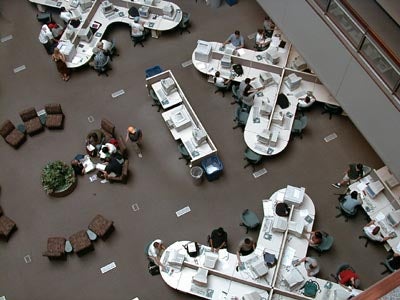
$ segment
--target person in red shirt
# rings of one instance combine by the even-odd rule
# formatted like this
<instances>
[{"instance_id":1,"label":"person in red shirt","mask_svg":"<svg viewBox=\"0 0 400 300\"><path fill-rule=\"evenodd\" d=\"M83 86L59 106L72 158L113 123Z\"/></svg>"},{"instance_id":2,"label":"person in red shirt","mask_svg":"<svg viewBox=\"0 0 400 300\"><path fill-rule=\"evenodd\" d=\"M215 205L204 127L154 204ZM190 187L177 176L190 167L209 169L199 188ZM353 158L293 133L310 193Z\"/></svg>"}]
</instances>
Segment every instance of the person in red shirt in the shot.
<instances>
[{"instance_id":1,"label":"person in red shirt","mask_svg":"<svg viewBox=\"0 0 400 300\"><path fill-rule=\"evenodd\" d=\"M339 272L338 277L339 283L346 286L351 286L355 288L357 288L360 282L358 275L351 269L349 268Z\"/></svg>"}]
</instances>

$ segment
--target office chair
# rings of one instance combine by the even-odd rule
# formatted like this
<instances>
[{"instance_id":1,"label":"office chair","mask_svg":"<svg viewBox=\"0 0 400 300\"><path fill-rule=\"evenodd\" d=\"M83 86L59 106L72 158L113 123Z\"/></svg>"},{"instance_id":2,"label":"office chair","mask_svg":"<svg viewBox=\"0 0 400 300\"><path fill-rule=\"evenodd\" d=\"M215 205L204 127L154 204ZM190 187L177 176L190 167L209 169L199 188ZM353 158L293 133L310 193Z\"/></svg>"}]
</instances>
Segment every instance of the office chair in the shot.
<instances>
[{"instance_id":1,"label":"office chair","mask_svg":"<svg viewBox=\"0 0 400 300\"><path fill-rule=\"evenodd\" d=\"M339 106L334 105L326 103L325 103L323 107L323 110L321 114L329 113L329 119L333 118L332 117L332 115L340 115L343 111L343 109Z\"/></svg>"},{"instance_id":2,"label":"office chair","mask_svg":"<svg viewBox=\"0 0 400 300\"><path fill-rule=\"evenodd\" d=\"M252 165L254 171L256 165L260 163L263 157L262 155L256 153L249 148L247 147L244 153L244 159L247 160L247 164L243 167L246 168L250 165Z\"/></svg>"},{"instance_id":3,"label":"office chair","mask_svg":"<svg viewBox=\"0 0 400 300\"><path fill-rule=\"evenodd\" d=\"M140 36L131 36L131 38L134 44L134 48L137 44L139 44L143 47L144 47L143 42L144 41L146 40L146 36L144 34Z\"/></svg>"},{"instance_id":4,"label":"office chair","mask_svg":"<svg viewBox=\"0 0 400 300\"><path fill-rule=\"evenodd\" d=\"M322 253L327 251L331 249L333 245L334 239L334 238L325 232L322 232L322 242L318 245L312 246L311 244L310 246L319 252L319 256L321 256Z\"/></svg>"},{"instance_id":5,"label":"office chair","mask_svg":"<svg viewBox=\"0 0 400 300\"><path fill-rule=\"evenodd\" d=\"M190 35L190 32L188 28L190 27L190 13L184 12L182 14L182 19L178 26L180 29L180 34L182 35L183 32L188 32Z\"/></svg>"},{"instance_id":6,"label":"office chair","mask_svg":"<svg viewBox=\"0 0 400 300\"><path fill-rule=\"evenodd\" d=\"M116 44L114 40L112 40L111 43L110 49L108 51L109 56L111 61L113 60L111 59L115 56L119 56L119 54L117 52L116 45L115 47Z\"/></svg>"},{"instance_id":7,"label":"office chair","mask_svg":"<svg viewBox=\"0 0 400 300\"><path fill-rule=\"evenodd\" d=\"M307 116L301 116L300 119L295 119L293 125L291 132L294 135L292 136L297 135L301 138L300 139L304 138L302 133L305 128L307 125L308 120Z\"/></svg>"},{"instance_id":8,"label":"office chair","mask_svg":"<svg viewBox=\"0 0 400 300\"><path fill-rule=\"evenodd\" d=\"M178 145L178 149L181 155L182 156L178 158L181 159L185 159L186 161L186 166L191 161L191 157L188 151L184 145L185 144L181 143Z\"/></svg>"},{"instance_id":9,"label":"office chair","mask_svg":"<svg viewBox=\"0 0 400 300\"><path fill-rule=\"evenodd\" d=\"M37 17L37 19L40 23L44 25L44 24L48 24L52 22L52 17L50 12L42 12L38 13L36 17Z\"/></svg>"},{"instance_id":10,"label":"office chair","mask_svg":"<svg viewBox=\"0 0 400 300\"><path fill-rule=\"evenodd\" d=\"M342 202L340 202L338 207L337 205L336 208L337 209L341 212L337 215L336 214L336 218L339 218L340 216L344 216L345 220L345 222L348 222L348 219L355 216L358 212L358 208L357 206L354 212L350 212L346 210L343 206Z\"/></svg>"},{"instance_id":11,"label":"office chair","mask_svg":"<svg viewBox=\"0 0 400 300\"><path fill-rule=\"evenodd\" d=\"M249 230L257 230L260 225L260 221L257 216L254 212L248 209L246 209L242 212L241 217L241 221L240 226L242 226L246 228L246 234L247 234Z\"/></svg>"},{"instance_id":12,"label":"office chair","mask_svg":"<svg viewBox=\"0 0 400 300\"><path fill-rule=\"evenodd\" d=\"M364 245L364 247L367 247L370 241L370 240L366 235L362 235L357 238L361 239L365 239L366 241Z\"/></svg>"},{"instance_id":13,"label":"office chair","mask_svg":"<svg viewBox=\"0 0 400 300\"><path fill-rule=\"evenodd\" d=\"M391 266L390 262L394 259L396 259L393 256L393 252L384 262L380 262L380 264L384 266L386 268L382 273L381 271L381 275L384 275L386 273L392 273L399 269L397 267L397 269Z\"/></svg>"},{"instance_id":14,"label":"office chair","mask_svg":"<svg viewBox=\"0 0 400 300\"><path fill-rule=\"evenodd\" d=\"M247 111L241 108L243 107L238 106L235 111L235 116L234 120L236 123L236 125L232 128L235 129L239 127L242 128L243 131L247 122L249 115L248 111Z\"/></svg>"},{"instance_id":15,"label":"office chair","mask_svg":"<svg viewBox=\"0 0 400 300\"><path fill-rule=\"evenodd\" d=\"M98 73L98 77L99 76L103 74L105 74L108 78L108 74L107 71L113 69L109 66L110 58L108 55L105 62L103 65L95 67L93 67L94 69Z\"/></svg>"},{"instance_id":16,"label":"office chair","mask_svg":"<svg viewBox=\"0 0 400 300\"><path fill-rule=\"evenodd\" d=\"M231 89L232 91L232 96L234 99L235 100L230 103L230 104L234 104L236 103L240 105L242 104L242 100L241 102L242 97L239 92L239 85L235 85L233 84Z\"/></svg>"},{"instance_id":17,"label":"office chair","mask_svg":"<svg viewBox=\"0 0 400 300\"><path fill-rule=\"evenodd\" d=\"M150 89L150 95L154 102L152 105L153 106L157 106L158 108L158 113L161 110L162 106L159 100L159 99L153 89Z\"/></svg>"}]
</instances>

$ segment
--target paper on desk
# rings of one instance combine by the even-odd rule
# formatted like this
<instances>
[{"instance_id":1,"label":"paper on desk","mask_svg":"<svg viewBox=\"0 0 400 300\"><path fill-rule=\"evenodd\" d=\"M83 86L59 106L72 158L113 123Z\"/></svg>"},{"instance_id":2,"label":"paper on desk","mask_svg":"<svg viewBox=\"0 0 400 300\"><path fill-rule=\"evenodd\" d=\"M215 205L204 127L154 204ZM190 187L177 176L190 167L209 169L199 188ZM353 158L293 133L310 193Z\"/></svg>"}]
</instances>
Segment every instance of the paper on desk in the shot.
<instances>
[{"instance_id":1,"label":"paper on desk","mask_svg":"<svg viewBox=\"0 0 400 300\"><path fill-rule=\"evenodd\" d=\"M362 182L361 181L358 185L357 183L357 188L359 191L363 191L367 186L366 183Z\"/></svg>"},{"instance_id":2,"label":"paper on desk","mask_svg":"<svg viewBox=\"0 0 400 300\"><path fill-rule=\"evenodd\" d=\"M279 192L277 195L276 200L279 201L283 201L284 197L284 193Z\"/></svg>"},{"instance_id":3,"label":"paper on desk","mask_svg":"<svg viewBox=\"0 0 400 300\"><path fill-rule=\"evenodd\" d=\"M400 252L400 242L399 242L396 247L396 251L399 252Z\"/></svg>"},{"instance_id":4,"label":"paper on desk","mask_svg":"<svg viewBox=\"0 0 400 300\"><path fill-rule=\"evenodd\" d=\"M381 221L385 219L385 215L381 212L379 212L375 217L376 221Z\"/></svg>"},{"instance_id":5,"label":"paper on desk","mask_svg":"<svg viewBox=\"0 0 400 300\"><path fill-rule=\"evenodd\" d=\"M282 259L282 264L285 266L291 266L293 260L296 252L294 248L287 246L284 255Z\"/></svg>"},{"instance_id":6,"label":"paper on desk","mask_svg":"<svg viewBox=\"0 0 400 300\"><path fill-rule=\"evenodd\" d=\"M367 175L367 176L360 179L360 182L362 182L366 184L370 182L371 180L372 182L372 177L369 175Z\"/></svg>"},{"instance_id":7,"label":"paper on desk","mask_svg":"<svg viewBox=\"0 0 400 300\"><path fill-rule=\"evenodd\" d=\"M243 49L238 49L237 52L240 56L241 55L245 54L245 50Z\"/></svg>"},{"instance_id":8,"label":"paper on desk","mask_svg":"<svg viewBox=\"0 0 400 300\"><path fill-rule=\"evenodd\" d=\"M299 214L301 217L305 217L309 214L307 209L302 209L304 210L299 210Z\"/></svg>"},{"instance_id":9,"label":"paper on desk","mask_svg":"<svg viewBox=\"0 0 400 300\"><path fill-rule=\"evenodd\" d=\"M274 216L273 205L272 201L268 200L263 200L264 204L263 202L264 215L265 217L272 216L270 217Z\"/></svg>"},{"instance_id":10,"label":"paper on desk","mask_svg":"<svg viewBox=\"0 0 400 300\"><path fill-rule=\"evenodd\" d=\"M201 70L206 68L206 64L202 63L198 63L197 65L198 69L202 69Z\"/></svg>"},{"instance_id":11,"label":"paper on desk","mask_svg":"<svg viewBox=\"0 0 400 300\"><path fill-rule=\"evenodd\" d=\"M73 60L72 58L72 63L75 64L80 63L82 60L82 58L78 56L74 56Z\"/></svg>"}]
</instances>

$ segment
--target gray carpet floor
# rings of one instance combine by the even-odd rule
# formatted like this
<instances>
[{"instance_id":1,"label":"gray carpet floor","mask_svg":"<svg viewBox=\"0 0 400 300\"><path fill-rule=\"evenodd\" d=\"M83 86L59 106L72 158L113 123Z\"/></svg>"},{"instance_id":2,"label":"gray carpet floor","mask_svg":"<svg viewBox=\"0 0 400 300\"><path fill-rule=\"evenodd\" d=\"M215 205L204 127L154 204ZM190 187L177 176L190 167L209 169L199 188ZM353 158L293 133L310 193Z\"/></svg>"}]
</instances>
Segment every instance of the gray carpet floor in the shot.
<instances>
[{"instance_id":1,"label":"gray carpet floor","mask_svg":"<svg viewBox=\"0 0 400 300\"><path fill-rule=\"evenodd\" d=\"M246 37L261 27L265 14L255 1L243 1L231 7L225 4L213 10L201 1L180 0L175 2L184 10L191 13L191 34L174 31L165 33L158 39L149 39L143 48L139 46L133 47L127 25L113 25L104 38L116 40L120 56L113 60L109 77L99 76L87 66L74 71L69 82L62 82L54 64L37 38L41 26L36 20L37 7L25 1L0 1L0 37L13 34L13 39L0 44L0 121L9 119L16 124L22 123L17 112L32 105L39 111L47 103L61 103L66 116L65 127L62 131L46 131L29 139L19 150L15 150L4 142L0 141L1 187L0 204L8 216L17 222L18 228L8 242L0 242L0 294L14 300L115 299L190 299L195 297L177 292L166 285L160 277L153 277L148 274L143 250L148 241L161 237L167 245L178 240L194 240L202 243L213 228L223 226L228 233L230 251L234 252L238 243L245 235L244 228L239 226L241 212L248 207L262 217L261 201L288 184L305 187L316 207L316 220L314 228L325 230L336 238L333 249L317 258L321 266L321 277L328 278L339 263L349 262L361 276L361 288L366 288L382 278L380 262L388 255L382 246L370 245L366 248L358 238L366 221L362 213L347 222L342 218L336 218L337 192L330 184L341 178L343 172L349 162L362 162L374 168L381 168L382 162L351 121L346 116L334 116L330 121L327 115L321 115L322 108L317 103L308 114L309 124L302 139L295 138L283 153L265 160L257 169L266 168L268 173L257 179L253 178L251 168L244 169L243 153L246 147L240 129L232 130L234 108L229 93L223 98L192 65L183 69L181 63L189 60L198 40L223 41L234 29L239 29L246 38L246 45L251 48L253 42ZM78 153L84 152L84 139L89 130L98 128L102 117L110 119L122 134L130 123L141 127L144 133L143 158L139 159L134 152L130 153L130 177L127 185L91 183L88 176L80 178L76 190L66 198L55 199L48 197L42 189L39 174L46 163L55 160L69 161ZM172 71L204 126L214 142L224 166L223 176L212 182L205 181L199 186L194 185L189 174L189 169L179 157L177 146L147 93L144 70L156 64ZM95 251L81 257L71 254L65 262L53 262L42 256L48 236L68 236L87 227L91 219L99 213L114 221L116 229L108 241L95 241ZM99 268L114 261L118 267L102 276ZM178 219L174 212L188 205L192 211ZM327 143L322 139L334 131L339 138ZM114 99L110 94L123 88L126 94ZM25 64L26 69L15 74L12 69ZM130 207L136 203L140 209L135 212ZM23 259L30 254L31 262L27 264ZM92 123L87 122L89 115L96 120ZM257 237L257 232L251 232L250 236ZM310 249L310 255L318 255Z\"/></svg>"}]
</instances>

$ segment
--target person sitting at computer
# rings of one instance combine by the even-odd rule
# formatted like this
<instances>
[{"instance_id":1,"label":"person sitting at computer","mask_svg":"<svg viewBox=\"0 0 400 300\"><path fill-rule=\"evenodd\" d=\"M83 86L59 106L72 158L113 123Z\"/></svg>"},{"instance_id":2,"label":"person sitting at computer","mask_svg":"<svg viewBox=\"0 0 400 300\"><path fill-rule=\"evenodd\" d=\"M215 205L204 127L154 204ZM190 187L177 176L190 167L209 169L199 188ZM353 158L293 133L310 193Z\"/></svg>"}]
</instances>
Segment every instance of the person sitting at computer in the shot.
<instances>
[{"instance_id":1,"label":"person sitting at computer","mask_svg":"<svg viewBox=\"0 0 400 300\"><path fill-rule=\"evenodd\" d=\"M99 70L103 68L106 64L108 59L104 52L98 48L96 47L92 50L95 55L92 62L89 63L89 65L93 67L95 70Z\"/></svg>"},{"instance_id":2,"label":"person sitting at computer","mask_svg":"<svg viewBox=\"0 0 400 300\"><path fill-rule=\"evenodd\" d=\"M245 88L243 92L242 103L250 107L253 106L256 93L257 92L263 89L265 87L260 87L256 89L254 89L249 83Z\"/></svg>"},{"instance_id":3,"label":"person sitting at computer","mask_svg":"<svg viewBox=\"0 0 400 300\"><path fill-rule=\"evenodd\" d=\"M266 49L270 41L268 40L267 39L265 33L263 29L258 29L257 32L255 39L255 43L257 50L261 51Z\"/></svg>"},{"instance_id":4,"label":"person sitting at computer","mask_svg":"<svg viewBox=\"0 0 400 300\"><path fill-rule=\"evenodd\" d=\"M349 165L348 169L344 172L344 176L342 180L340 182L332 184L333 187L339 188L342 186L351 184L352 183L357 181L363 177L363 165L360 163L356 164L349 164Z\"/></svg>"},{"instance_id":5,"label":"person sitting at computer","mask_svg":"<svg viewBox=\"0 0 400 300\"><path fill-rule=\"evenodd\" d=\"M148 254L147 252L149 259L150 259L157 265L161 267L163 267L163 265L160 260L161 257L164 250L165 250L165 246L163 245L163 241L160 239L155 239L150 245L148 249Z\"/></svg>"},{"instance_id":6,"label":"person sitting at computer","mask_svg":"<svg viewBox=\"0 0 400 300\"><path fill-rule=\"evenodd\" d=\"M144 27L145 22L144 21L140 21L140 17L134 17L134 22L130 24L131 26L131 34L132 38L144 37L145 38L147 36L148 32Z\"/></svg>"},{"instance_id":7,"label":"person sitting at computer","mask_svg":"<svg viewBox=\"0 0 400 300\"><path fill-rule=\"evenodd\" d=\"M319 231L312 231L310 232L306 232L311 234L309 240L309 245L312 247L317 246L321 244L323 239L322 233Z\"/></svg>"},{"instance_id":8,"label":"person sitting at computer","mask_svg":"<svg viewBox=\"0 0 400 300\"><path fill-rule=\"evenodd\" d=\"M278 33L276 33L272 36L271 40L270 47L275 47L275 48L279 47L279 46L281 42L281 35Z\"/></svg>"},{"instance_id":9,"label":"person sitting at computer","mask_svg":"<svg viewBox=\"0 0 400 300\"><path fill-rule=\"evenodd\" d=\"M223 47L224 46L230 43L236 49L243 48L244 46L244 39L241 35L239 30L237 30L232 34L228 37L228 39L223 43Z\"/></svg>"},{"instance_id":10,"label":"person sitting at computer","mask_svg":"<svg viewBox=\"0 0 400 300\"><path fill-rule=\"evenodd\" d=\"M242 240L239 244L238 249L236 253L238 262L238 266L242 264L240 257L242 256L246 256L250 254L255 250L256 246L256 244L251 237L246 237L246 238Z\"/></svg>"},{"instance_id":11,"label":"person sitting at computer","mask_svg":"<svg viewBox=\"0 0 400 300\"><path fill-rule=\"evenodd\" d=\"M216 87L225 89L229 89L231 83L231 79L225 79L220 76L220 72L218 71L216 71L214 78L214 83Z\"/></svg>"},{"instance_id":12,"label":"person sitting at computer","mask_svg":"<svg viewBox=\"0 0 400 300\"><path fill-rule=\"evenodd\" d=\"M298 99L298 107L303 108L305 108L311 106L316 100L315 96L311 93L308 92L306 96Z\"/></svg>"},{"instance_id":13,"label":"person sitting at computer","mask_svg":"<svg viewBox=\"0 0 400 300\"><path fill-rule=\"evenodd\" d=\"M356 191L352 191L351 193L346 195L343 199L341 203L341 206L343 210L347 213L351 215L353 215L357 212L358 206L362 204L362 200L359 196L358 192Z\"/></svg>"},{"instance_id":14,"label":"person sitting at computer","mask_svg":"<svg viewBox=\"0 0 400 300\"><path fill-rule=\"evenodd\" d=\"M61 13L60 11L60 17L65 23L69 23L72 18L73 20L73 16L71 12L66 10L66 8L65 7L61 7L60 9Z\"/></svg>"},{"instance_id":15,"label":"person sitting at computer","mask_svg":"<svg viewBox=\"0 0 400 300\"><path fill-rule=\"evenodd\" d=\"M373 241L380 242L384 242L388 240L389 239L394 238L391 236L383 237L380 233L380 226L376 225L375 220L371 220L370 222L363 227L363 231L365 235L365 237ZM364 236L360 236L359 238L364 238Z\"/></svg>"},{"instance_id":16,"label":"person sitting at computer","mask_svg":"<svg viewBox=\"0 0 400 300\"><path fill-rule=\"evenodd\" d=\"M294 264L297 266L304 262L304 265L307 272L307 274L310 278L311 276L313 277L317 275L319 273L320 269L320 268L317 261L314 257L304 257Z\"/></svg>"},{"instance_id":17,"label":"person sitting at computer","mask_svg":"<svg viewBox=\"0 0 400 300\"><path fill-rule=\"evenodd\" d=\"M209 237L208 241L211 248L211 251L216 252L223 248L227 248L227 234L222 227L217 228L219 229L214 229Z\"/></svg>"}]
</instances>

